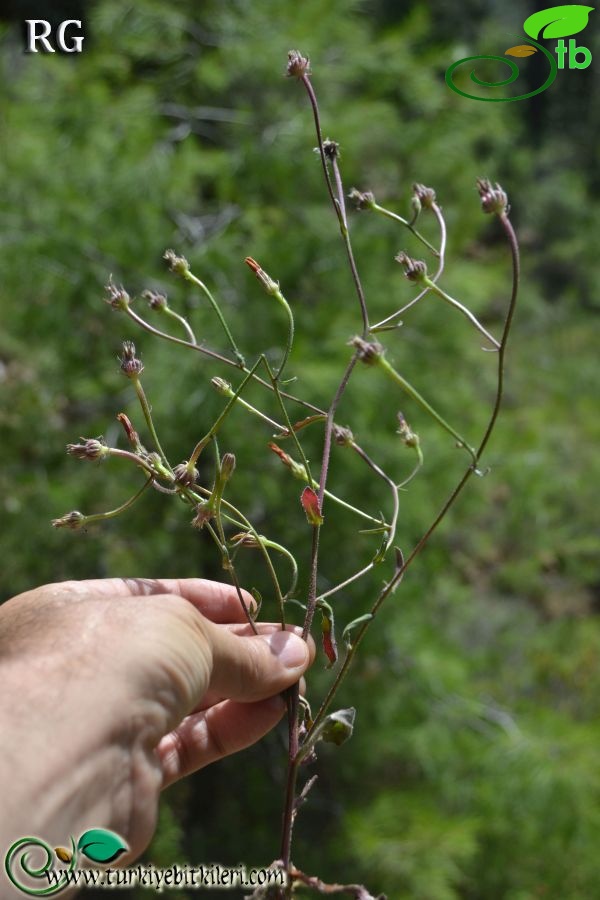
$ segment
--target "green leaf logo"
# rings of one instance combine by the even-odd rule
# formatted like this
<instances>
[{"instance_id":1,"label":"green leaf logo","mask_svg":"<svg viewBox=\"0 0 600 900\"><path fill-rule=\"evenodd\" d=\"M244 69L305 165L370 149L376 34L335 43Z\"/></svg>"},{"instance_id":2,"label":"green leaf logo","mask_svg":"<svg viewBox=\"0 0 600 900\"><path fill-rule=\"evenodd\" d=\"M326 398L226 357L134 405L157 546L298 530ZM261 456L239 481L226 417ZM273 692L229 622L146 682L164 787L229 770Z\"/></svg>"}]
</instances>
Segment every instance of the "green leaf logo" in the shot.
<instances>
[{"instance_id":1,"label":"green leaf logo","mask_svg":"<svg viewBox=\"0 0 600 900\"><path fill-rule=\"evenodd\" d=\"M577 4L570 4L553 7L535 13L527 18L524 23L524 32L533 39L540 38L560 38L577 34L587 26L590 12L595 8Z\"/></svg>"},{"instance_id":2,"label":"green leaf logo","mask_svg":"<svg viewBox=\"0 0 600 900\"><path fill-rule=\"evenodd\" d=\"M79 839L77 846L77 850L93 862L102 863L108 863L112 862L129 849L120 836L109 830L96 828L86 831Z\"/></svg>"}]
</instances>

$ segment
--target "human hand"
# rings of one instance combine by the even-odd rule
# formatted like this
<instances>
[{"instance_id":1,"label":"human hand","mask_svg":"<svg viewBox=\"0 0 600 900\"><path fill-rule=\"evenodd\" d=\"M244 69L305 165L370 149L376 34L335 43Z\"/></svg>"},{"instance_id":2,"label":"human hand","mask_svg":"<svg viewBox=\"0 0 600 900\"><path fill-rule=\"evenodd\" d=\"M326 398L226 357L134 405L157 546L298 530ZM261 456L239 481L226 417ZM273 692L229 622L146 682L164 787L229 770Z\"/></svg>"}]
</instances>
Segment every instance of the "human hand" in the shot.
<instances>
[{"instance_id":1,"label":"human hand","mask_svg":"<svg viewBox=\"0 0 600 900\"><path fill-rule=\"evenodd\" d=\"M314 645L277 625L257 623L258 636L253 636L233 587L198 579L176 580L108 579L47 585L17 596L0 607L0 717L4 744L0 760L0 793L3 807L0 834L4 847L25 834L38 834L58 846L69 836L94 826L115 830L128 842L132 858L143 851L154 831L160 790L183 776L257 741L277 723L286 707L280 692L298 681L314 657ZM247 606L255 602L245 593Z\"/></svg>"}]
</instances>

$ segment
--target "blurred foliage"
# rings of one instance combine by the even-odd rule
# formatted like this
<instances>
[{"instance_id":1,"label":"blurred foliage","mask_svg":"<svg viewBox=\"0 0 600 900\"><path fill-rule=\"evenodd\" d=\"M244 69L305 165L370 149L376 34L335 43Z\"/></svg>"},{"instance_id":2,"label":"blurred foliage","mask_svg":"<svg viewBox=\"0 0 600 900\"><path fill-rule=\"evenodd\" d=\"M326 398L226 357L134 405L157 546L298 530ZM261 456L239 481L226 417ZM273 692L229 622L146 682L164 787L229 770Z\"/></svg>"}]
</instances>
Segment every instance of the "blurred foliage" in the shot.
<instances>
[{"instance_id":1,"label":"blurred foliage","mask_svg":"<svg viewBox=\"0 0 600 900\"><path fill-rule=\"evenodd\" d=\"M115 360L122 338L135 339L146 366L144 381L163 442L174 463L185 457L221 404L209 380L232 372L144 335L100 302L110 274L134 295L149 287L165 290L210 346L225 347L203 298L167 275L160 256L168 245L183 253L219 297L247 358L264 349L277 361L286 324L241 261L251 254L280 282L295 311L298 335L290 366L295 392L323 405L332 394L360 320L335 221L322 184L310 111L300 86L282 77L287 50L296 46L311 55L325 133L340 142L345 185L368 189L397 212L406 212L413 180L434 186L450 226L449 260L442 284L499 332L509 290L509 259L497 228L481 215L473 181L481 174L503 182L522 241L525 267L521 304L510 350L506 406L487 456L488 477L474 481L372 629L339 703L359 708L355 738L340 750L325 747L315 768L320 778L295 828L295 862L328 880L360 881L396 900L588 900L597 892L600 777L597 755L599 710L598 440L596 340L598 257L591 235L598 233L598 93L592 92L594 69L562 73L550 90L523 104L471 103L447 90L442 75L450 61L482 50L501 31L517 29L534 4L385 2L249 0L219 3L98 0L85 8L90 40L80 57L24 55L17 22L0 25L1 306L0 375L2 597L60 578L119 575L223 577L210 545L162 495L146 496L128 517L83 535L51 531L48 520L72 508L93 511L118 505L138 485L137 475L118 466L79 465L64 456L64 444L81 434L117 440L116 412L141 420ZM159 832L147 855L160 866L176 861L266 864L277 855L284 772L283 732L176 787L165 796ZM495 362L460 316L430 297L405 316L403 328L381 337L400 370L475 442L493 394ZM421 436L426 462L423 474L402 497L399 542L406 551L418 538L463 470L464 459L436 429L372 370L358 371L338 414L378 462L401 479L413 463L394 433L399 406ZM271 434L238 411L223 430L221 445L239 458L230 494L261 529L309 557L296 483L265 446ZM405 304L413 295L393 257L401 247L420 256L419 245L391 222L363 213L351 218L355 248L374 320ZM354 518L327 508L321 586L334 584L375 551L373 536L358 535ZM335 447L330 489L384 509L388 498L358 459ZM365 610L388 571L382 569L335 600L339 627ZM250 553L241 564L245 582L269 594L265 576ZM321 433L314 428L306 445L318 469ZM310 687L316 699L328 682L318 663ZM597 31L584 36L600 60ZM275 413L270 400L254 389L250 395Z\"/></svg>"}]
</instances>

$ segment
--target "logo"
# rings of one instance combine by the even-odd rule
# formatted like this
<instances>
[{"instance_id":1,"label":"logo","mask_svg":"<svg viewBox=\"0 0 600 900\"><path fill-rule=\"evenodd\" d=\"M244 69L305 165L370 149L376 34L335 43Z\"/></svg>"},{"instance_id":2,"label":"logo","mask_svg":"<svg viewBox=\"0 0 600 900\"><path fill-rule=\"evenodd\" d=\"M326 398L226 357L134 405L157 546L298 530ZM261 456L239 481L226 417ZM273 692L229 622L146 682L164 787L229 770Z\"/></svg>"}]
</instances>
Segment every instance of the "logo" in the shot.
<instances>
[{"instance_id":1,"label":"logo","mask_svg":"<svg viewBox=\"0 0 600 900\"><path fill-rule=\"evenodd\" d=\"M55 53L56 49L52 44L52 27L49 21L39 19L24 20L27 27L26 53L36 53L40 52L36 44L40 43L43 53ZM81 53L84 40L84 35L80 33L76 36L71 36L70 42L66 31L73 31L82 32L82 20L66 20L61 22L56 30L56 40L59 50L65 53Z\"/></svg>"},{"instance_id":2,"label":"logo","mask_svg":"<svg viewBox=\"0 0 600 900\"><path fill-rule=\"evenodd\" d=\"M12 844L5 857L5 870L12 884L25 894L32 896L47 896L61 892L70 883L69 876L75 869L80 858L84 857L95 863L106 864L113 862L129 848L119 835L106 829L94 828L84 832L76 843L73 837L70 838L71 848L61 847L53 848L38 837L24 837ZM44 887L35 887L35 880L43 880ZM61 872L55 872L55 865Z\"/></svg>"},{"instance_id":3,"label":"logo","mask_svg":"<svg viewBox=\"0 0 600 900\"><path fill-rule=\"evenodd\" d=\"M487 55L469 56L455 62L446 70L445 79L448 87L456 93L469 99L488 102L510 102L530 98L547 89L555 80L558 70L568 69L586 69L592 61L592 53L586 46L577 46L577 41L571 37L584 30L588 23L589 15L595 8L577 4L551 7L533 14L524 21L523 30L531 42L518 44L507 49L503 56ZM455 73L459 66L484 60L500 62L509 67L510 75L503 80L493 81L481 80L473 67L470 73L470 78L473 83L484 89L498 88L514 83L521 72L515 62L507 57L526 58L538 53L542 53L549 65L549 74L541 86L524 94L513 96L486 96L469 93L454 83ZM541 38L546 39L560 38L553 49L554 53L537 41ZM570 37L567 45L563 38Z\"/></svg>"}]
</instances>

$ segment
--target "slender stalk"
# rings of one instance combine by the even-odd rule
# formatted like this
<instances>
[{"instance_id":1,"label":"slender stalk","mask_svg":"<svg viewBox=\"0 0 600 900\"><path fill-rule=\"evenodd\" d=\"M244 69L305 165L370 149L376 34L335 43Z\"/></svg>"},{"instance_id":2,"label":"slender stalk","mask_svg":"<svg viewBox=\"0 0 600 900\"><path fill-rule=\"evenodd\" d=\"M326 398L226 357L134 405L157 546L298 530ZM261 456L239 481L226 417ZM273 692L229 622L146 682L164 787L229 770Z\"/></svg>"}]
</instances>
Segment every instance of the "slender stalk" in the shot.
<instances>
[{"instance_id":1,"label":"slender stalk","mask_svg":"<svg viewBox=\"0 0 600 900\"><path fill-rule=\"evenodd\" d=\"M477 466L477 457L475 451L470 447L462 436L451 426L446 421L422 396L385 358L384 356L380 356L377 361L380 368L393 380L414 400L457 441L458 445L466 450L471 456L473 460L473 464Z\"/></svg>"},{"instance_id":2,"label":"slender stalk","mask_svg":"<svg viewBox=\"0 0 600 900\"><path fill-rule=\"evenodd\" d=\"M161 445L153 422L150 405L149 404L139 377L136 376L131 379L134 385L135 390L143 412L145 420L155 446L163 463L172 475L172 470L167 457Z\"/></svg>"},{"instance_id":3,"label":"slender stalk","mask_svg":"<svg viewBox=\"0 0 600 900\"><path fill-rule=\"evenodd\" d=\"M82 525L93 524L97 522L102 521L116 517L132 507L135 503L151 484L154 477L149 477L138 491L131 497L121 505L112 510L102 513L86 515L82 521Z\"/></svg>"},{"instance_id":4,"label":"slender stalk","mask_svg":"<svg viewBox=\"0 0 600 900\"><path fill-rule=\"evenodd\" d=\"M250 371L246 367L216 351L210 350L201 344L191 343L162 331L154 327L131 309L128 306L125 310L126 314L146 331L171 343L189 348L221 363L239 370L246 374ZM281 390L281 396L319 415L326 415L323 410L311 403ZM254 373L253 380L272 391L274 387Z\"/></svg>"},{"instance_id":5,"label":"slender stalk","mask_svg":"<svg viewBox=\"0 0 600 900\"><path fill-rule=\"evenodd\" d=\"M490 334L469 309L441 289L432 279L425 277L424 282L431 292L435 294L452 306L458 309L475 327L482 334L489 340L496 349L499 349L500 345L498 341Z\"/></svg>"},{"instance_id":6,"label":"slender stalk","mask_svg":"<svg viewBox=\"0 0 600 900\"><path fill-rule=\"evenodd\" d=\"M440 208L437 203L432 202L431 209L437 219L440 230L440 238L439 261L437 269L431 280L436 284L443 273L445 265L445 257L447 241L447 231L444 217ZM399 317L423 298L428 292L430 288L425 288L414 298L399 310L388 316L375 325L371 326L371 333L374 333L396 327L389 324Z\"/></svg>"},{"instance_id":7,"label":"slender stalk","mask_svg":"<svg viewBox=\"0 0 600 900\"><path fill-rule=\"evenodd\" d=\"M218 318L239 366L245 366L245 361L243 356L240 352L229 328L226 322L219 305L206 285L206 284L188 269L182 273L185 279L199 287L204 293ZM196 343L195 338L192 343Z\"/></svg>"},{"instance_id":8,"label":"slender stalk","mask_svg":"<svg viewBox=\"0 0 600 900\"><path fill-rule=\"evenodd\" d=\"M440 255L439 251L415 228L413 224L401 216L374 202L368 207L385 216L398 222L404 226L419 240L437 257Z\"/></svg>"},{"instance_id":9,"label":"slender stalk","mask_svg":"<svg viewBox=\"0 0 600 900\"><path fill-rule=\"evenodd\" d=\"M335 165L337 152L332 153L332 161L334 165L334 171L338 196L336 197L329 174L323 138L321 129L318 102L308 74L304 74L301 80L307 92L312 109L318 143L319 154L329 195L337 217L348 258L352 275L360 305L363 324L363 337L369 332L368 314L364 294L354 258L351 245L345 213L344 193L338 166Z\"/></svg>"},{"instance_id":10,"label":"slender stalk","mask_svg":"<svg viewBox=\"0 0 600 900\"><path fill-rule=\"evenodd\" d=\"M520 279L520 258L518 240L506 212L501 212L498 216L510 246L513 273L511 297L498 352L497 387L493 408L485 432L475 453L477 465L468 467L431 524L427 529L404 562L398 569L376 599L370 611L372 617L361 625L337 675L313 720L305 740L309 740L315 729L323 719L337 691L344 679L356 654L357 649L373 619L384 601L395 589L409 567L428 542L473 475L492 434L501 408L504 388L504 377L506 349L515 311Z\"/></svg>"},{"instance_id":11,"label":"slender stalk","mask_svg":"<svg viewBox=\"0 0 600 900\"><path fill-rule=\"evenodd\" d=\"M163 310L163 314L167 315L181 324L187 335L188 339L192 344L197 345L197 341L194 333L189 323L186 318L175 311L168 306L165 306Z\"/></svg>"}]
</instances>

